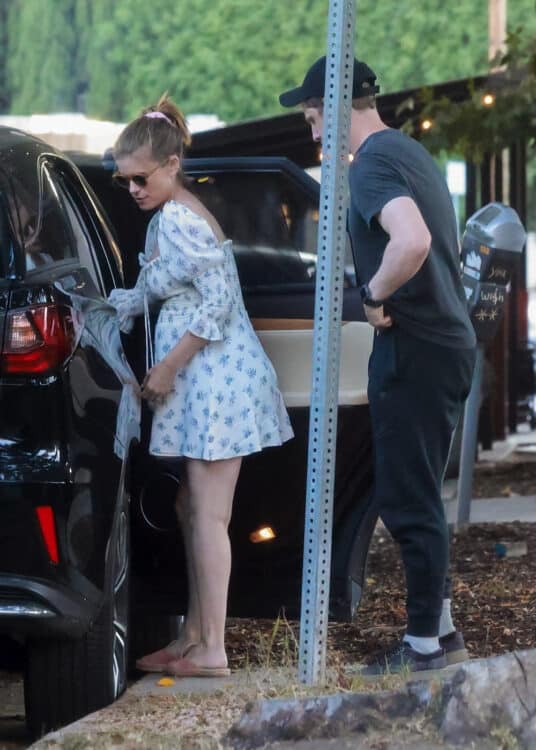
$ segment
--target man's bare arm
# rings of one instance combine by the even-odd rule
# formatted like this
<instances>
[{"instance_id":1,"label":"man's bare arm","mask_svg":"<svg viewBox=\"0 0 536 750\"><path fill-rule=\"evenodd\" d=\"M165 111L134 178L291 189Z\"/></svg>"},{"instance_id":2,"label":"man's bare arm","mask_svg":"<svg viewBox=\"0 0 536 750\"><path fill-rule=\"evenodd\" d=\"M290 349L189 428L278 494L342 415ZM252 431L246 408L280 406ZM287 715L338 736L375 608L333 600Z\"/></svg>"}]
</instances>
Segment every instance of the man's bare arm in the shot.
<instances>
[{"instance_id":1,"label":"man's bare arm","mask_svg":"<svg viewBox=\"0 0 536 750\"><path fill-rule=\"evenodd\" d=\"M388 202L377 217L380 224L390 238L384 252L382 262L378 270L369 283L369 288L373 298L380 300L386 299L418 272L429 253L431 244L431 235L419 209L413 199L406 197L398 197Z\"/></svg>"}]
</instances>

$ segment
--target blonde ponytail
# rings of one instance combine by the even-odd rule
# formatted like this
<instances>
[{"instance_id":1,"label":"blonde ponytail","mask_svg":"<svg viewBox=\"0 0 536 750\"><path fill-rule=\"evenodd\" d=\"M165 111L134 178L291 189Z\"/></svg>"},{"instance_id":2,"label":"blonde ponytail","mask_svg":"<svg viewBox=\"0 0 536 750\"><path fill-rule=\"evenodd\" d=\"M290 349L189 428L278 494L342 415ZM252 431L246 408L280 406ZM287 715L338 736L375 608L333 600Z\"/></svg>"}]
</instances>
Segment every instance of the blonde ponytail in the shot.
<instances>
[{"instance_id":1,"label":"blonde ponytail","mask_svg":"<svg viewBox=\"0 0 536 750\"><path fill-rule=\"evenodd\" d=\"M191 144L191 136L184 116L180 110L165 92L159 99L156 105L149 106L142 111L141 115L128 124L119 136L113 150L115 159L130 155L139 149L148 145L151 151L152 158L156 161L163 162L171 156L176 155L182 160L185 147ZM184 179L183 175L179 172L178 179Z\"/></svg>"}]
</instances>

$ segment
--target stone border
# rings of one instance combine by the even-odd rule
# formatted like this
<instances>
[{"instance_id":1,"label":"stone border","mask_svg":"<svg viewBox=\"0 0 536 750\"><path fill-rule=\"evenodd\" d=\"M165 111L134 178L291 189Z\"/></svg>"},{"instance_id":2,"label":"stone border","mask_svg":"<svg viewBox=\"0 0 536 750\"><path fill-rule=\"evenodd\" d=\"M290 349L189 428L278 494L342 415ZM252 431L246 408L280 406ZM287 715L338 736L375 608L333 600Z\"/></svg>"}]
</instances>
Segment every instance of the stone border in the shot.
<instances>
[{"instance_id":1,"label":"stone border","mask_svg":"<svg viewBox=\"0 0 536 750\"><path fill-rule=\"evenodd\" d=\"M408 682L400 689L369 693L345 693L298 700L264 700L250 704L224 740L235 750L250 750L274 742L296 741L302 739L325 739L365 733L371 730L387 730L402 720L419 714L437 728L443 740L457 746L466 747L473 741L509 736L527 750L536 747L536 649L505 654L487 659L466 662L437 680Z\"/></svg>"}]
</instances>

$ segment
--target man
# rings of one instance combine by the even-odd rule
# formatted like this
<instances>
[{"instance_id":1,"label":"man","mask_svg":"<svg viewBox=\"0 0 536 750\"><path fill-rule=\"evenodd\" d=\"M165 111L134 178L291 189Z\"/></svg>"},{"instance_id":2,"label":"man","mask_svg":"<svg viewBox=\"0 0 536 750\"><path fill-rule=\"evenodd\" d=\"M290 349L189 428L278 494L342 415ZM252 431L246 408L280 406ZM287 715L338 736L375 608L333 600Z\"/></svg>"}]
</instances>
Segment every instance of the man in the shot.
<instances>
[{"instance_id":1,"label":"man","mask_svg":"<svg viewBox=\"0 0 536 750\"><path fill-rule=\"evenodd\" d=\"M468 657L461 633L455 630L450 613L448 570L448 530L440 492L452 434L470 387L475 355L475 335L469 319L460 274L459 247L455 215L446 183L431 156L419 143L382 122L376 108L376 75L365 63L355 60L350 131L351 150L349 228L366 317L376 332L370 361L368 390L375 454L375 497L382 520L400 547L406 575L407 595L407 628L402 642L363 669L363 673L373 675L405 669L415 672L437 669ZM320 58L308 71L301 86L280 95L282 106L301 106L315 141L322 138L326 58Z\"/></svg>"}]
</instances>

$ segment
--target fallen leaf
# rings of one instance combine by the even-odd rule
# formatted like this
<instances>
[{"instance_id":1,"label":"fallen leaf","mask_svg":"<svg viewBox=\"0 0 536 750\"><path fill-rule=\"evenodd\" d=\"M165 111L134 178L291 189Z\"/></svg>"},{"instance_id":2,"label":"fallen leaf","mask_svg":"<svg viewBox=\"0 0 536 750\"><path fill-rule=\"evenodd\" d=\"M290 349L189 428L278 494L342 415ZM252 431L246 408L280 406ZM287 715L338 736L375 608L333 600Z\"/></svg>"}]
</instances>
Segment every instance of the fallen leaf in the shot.
<instances>
[{"instance_id":1,"label":"fallen leaf","mask_svg":"<svg viewBox=\"0 0 536 750\"><path fill-rule=\"evenodd\" d=\"M163 687L167 687L171 686L175 684L175 680L171 678L167 677L164 677L157 681L157 685Z\"/></svg>"}]
</instances>

